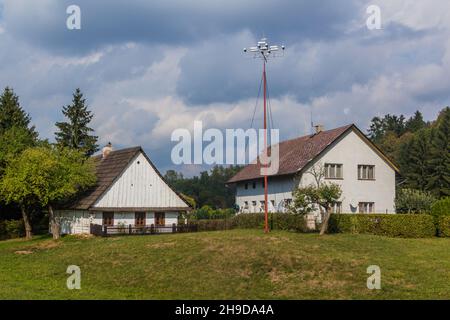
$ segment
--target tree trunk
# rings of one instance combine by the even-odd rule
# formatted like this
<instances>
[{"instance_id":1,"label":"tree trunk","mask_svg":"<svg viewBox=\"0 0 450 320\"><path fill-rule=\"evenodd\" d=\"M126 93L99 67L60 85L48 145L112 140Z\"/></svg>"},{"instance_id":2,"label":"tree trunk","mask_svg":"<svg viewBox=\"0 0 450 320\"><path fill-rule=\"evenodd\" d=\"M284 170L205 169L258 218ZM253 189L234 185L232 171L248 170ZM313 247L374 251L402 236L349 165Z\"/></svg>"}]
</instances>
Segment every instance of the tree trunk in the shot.
<instances>
[{"instance_id":1,"label":"tree trunk","mask_svg":"<svg viewBox=\"0 0 450 320\"><path fill-rule=\"evenodd\" d=\"M30 220L26 211L25 207L22 205L20 206L23 220L25 229L26 239L31 240L32 238L32 229L31 225Z\"/></svg>"},{"instance_id":2,"label":"tree trunk","mask_svg":"<svg viewBox=\"0 0 450 320\"><path fill-rule=\"evenodd\" d=\"M49 215L49 219L51 227L51 232L53 236L53 239L59 239L60 237L60 229L59 220L58 222L53 211L53 209L51 205L49 203L48 207Z\"/></svg>"},{"instance_id":3,"label":"tree trunk","mask_svg":"<svg viewBox=\"0 0 450 320\"><path fill-rule=\"evenodd\" d=\"M325 234L326 233L328 229L328 225L331 214L330 211L331 211L328 207L327 210L325 212L325 216L323 220L321 229L320 234L321 236Z\"/></svg>"}]
</instances>

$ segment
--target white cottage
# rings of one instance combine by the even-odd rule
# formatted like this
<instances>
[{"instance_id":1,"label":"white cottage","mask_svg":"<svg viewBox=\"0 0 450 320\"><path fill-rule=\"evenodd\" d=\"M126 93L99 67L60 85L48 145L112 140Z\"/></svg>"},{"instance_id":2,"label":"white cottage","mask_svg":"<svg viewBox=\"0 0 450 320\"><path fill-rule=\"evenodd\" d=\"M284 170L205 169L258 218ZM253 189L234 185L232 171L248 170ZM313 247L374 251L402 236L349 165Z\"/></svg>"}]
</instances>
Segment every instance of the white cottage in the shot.
<instances>
[{"instance_id":1,"label":"white cottage","mask_svg":"<svg viewBox=\"0 0 450 320\"><path fill-rule=\"evenodd\" d=\"M96 169L97 183L95 187L83 194L72 204L59 208L55 212L61 223L61 234L69 234L90 233L90 223L99 225L116 226L120 224L138 226L152 225L159 226L170 226L177 223L179 214L191 209L187 202L174 190L169 186L140 146L114 151L109 143L102 151L102 154L93 157Z\"/></svg>"},{"instance_id":2,"label":"white cottage","mask_svg":"<svg viewBox=\"0 0 450 320\"><path fill-rule=\"evenodd\" d=\"M387 156L368 139L354 124L345 126L324 132L319 125L315 134L286 141L279 143L279 174L268 177L268 191L269 211L274 212L283 212L292 200L292 192L295 187L315 184L315 179L312 173L312 168L321 168L325 171L324 181L339 184L342 190L342 198L334 205L333 212L338 213L395 213L394 201L398 169ZM263 178L260 174L260 162L245 167L227 182L236 185L236 202L241 213L264 212L264 187ZM314 215L320 221L318 212Z\"/></svg>"}]
</instances>

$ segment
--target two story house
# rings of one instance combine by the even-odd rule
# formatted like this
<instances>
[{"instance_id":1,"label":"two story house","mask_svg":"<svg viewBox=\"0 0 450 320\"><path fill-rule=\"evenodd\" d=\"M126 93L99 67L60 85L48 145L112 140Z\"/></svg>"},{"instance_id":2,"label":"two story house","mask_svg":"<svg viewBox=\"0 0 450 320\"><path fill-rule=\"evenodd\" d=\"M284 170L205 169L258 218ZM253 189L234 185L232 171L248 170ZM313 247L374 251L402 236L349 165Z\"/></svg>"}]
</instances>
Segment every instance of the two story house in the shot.
<instances>
[{"instance_id":1,"label":"two story house","mask_svg":"<svg viewBox=\"0 0 450 320\"><path fill-rule=\"evenodd\" d=\"M323 181L340 185L342 192L341 198L333 207L333 213L395 213L394 201L398 169L394 163L361 132L355 125L353 124L324 132L319 125L315 134L309 135L279 143L279 169L277 174L268 177L268 191L269 211L274 212L284 212L292 200L292 192L296 187L316 184L316 176L313 172L318 170L323 173ZM236 185L236 203L241 213L263 212L265 207L264 196L264 180L260 173L261 164L257 162L246 166L227 182ZM320 221L318 209L315 216Z\"/></svg>"}]
</instances>

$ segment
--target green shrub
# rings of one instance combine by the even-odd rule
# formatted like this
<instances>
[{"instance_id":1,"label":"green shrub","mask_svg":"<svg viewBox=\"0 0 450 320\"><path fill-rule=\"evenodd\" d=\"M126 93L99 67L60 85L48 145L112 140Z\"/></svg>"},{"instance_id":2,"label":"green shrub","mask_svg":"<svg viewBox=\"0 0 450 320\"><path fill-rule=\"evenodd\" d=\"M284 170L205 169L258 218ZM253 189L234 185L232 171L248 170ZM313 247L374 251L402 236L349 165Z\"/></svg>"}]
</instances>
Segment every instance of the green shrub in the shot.
<instances>
[{"instance_id":1,"label":"green shrub","mask_svg":"<svg viewBox=\"0 0 450 320\"><path fill-rule=\"evenodd\" d=\"M397 213L418 214L425 213L429 213L432 206L435 203L436 199L430 192L412 189L401 189L398 193L395 200L395 204Z\"/></svg>"},{"instance_id":2,"label":"green shrub","mask_svg":"<svg viewBox=\"0 0 450 320\"><path fill-rule=\"evenodd\" d=\"M450 215L450 197L447 197L443 199L435 202L432 206L431 209L431 213L435 218L446 215Z\"/></svg>"},{"instance_id":3,"label":"green shrub","mask_svg":"<svg viewBox=\"0 0 450 320\"><path fill-rule=\"evenodd\" d=\"M372 234L384 236L410 238L420 238L431 237L436 234L436 230L433 219L430 215L390 214L333 214L330 219L329 232L334 233Z\"/></svg>"},{"instance_id":4,"label":"green shrub","mask_svg":"<svg viewBox=\"0 0 450 320\"><path fill-rule=\"evenodd\" d=\"M264 213L251 213L249 214L241 214L229 219L218 219L194 220L189 222L198 225L198 231L211 231L226 230L234 228L241 229L255 229L259 228L262 229L264 225ZM287 214L288 213L274 213L269 215L269 225L275 230L285 230L299 232L304 232L308 231L306 227L306 221L304 216Z\"/></svg>"},{"instance_id":5,"label":"green shrub","mask_svg":"<svg viewBox=\"0 0 450 320\"><path fill-rule=\"evenodd\" d=\"M221 219L212 220L214 219L208 219L204 220L197 220L191 223L195 223L198 227L198 231L217 231L226 230L231 228L231 223L233 223L229 220Z\"/></svg>"},{"instance_id":6,"label":"green shrub","mask_svg":"<svg viewBox=\"0 0 450 320\"><path fill-rule=\"evenodd\" d=\"M441 237L450 237L450 215L444 215L439 218L438 225L437 230L438 228L438 235Z\"/></svg>"},{"instance_id":7,"label":"green shrub","mask_svg":"<svg viewBox=\"0 0 450 320\"><path fill-rule=\"evenodd\" d=\"M7 220L3 221L3 227L5 238L18 238L24 236L25 232L24 231L24 225L22 220Z\"/></svg>"},{"instance_id":8,"label":"green shrub","mask_svg":"<svg viewBox=\"0 0 450 320\"><path fill-rule=\"evenodd\" d=\"M247 213L245 214L240 214L234 217L232 223L233 227L239 228L242 229L249 229L262 227L264 224L264 213Z\"/></svg>"},{"instance_id":9,"label":"green shrub","mask_svg":"<svg viewBox=\"0 0 450 320\"><path fill-rule=\"evenodd\" d=\"M269 214L269 222L272 226L274 230L283 230L299 232L308 232L309 230L307 229L305 216L301 215L296 215L284 213L274 213L271 217Z\"/></svg>"},{"instance_id":10,"label":"green shrub","mask_svg":"<svg viewBox=\"0 0 450 320\"><path fill-rule=\"evenodd\" d=\"M435 225L437 230L437 234L440 236L448 237L450 232L448 229L448 222L450 215L450 196L434 203L431 209L431 214L434 220Z\"/></svg>"}]
</instances>

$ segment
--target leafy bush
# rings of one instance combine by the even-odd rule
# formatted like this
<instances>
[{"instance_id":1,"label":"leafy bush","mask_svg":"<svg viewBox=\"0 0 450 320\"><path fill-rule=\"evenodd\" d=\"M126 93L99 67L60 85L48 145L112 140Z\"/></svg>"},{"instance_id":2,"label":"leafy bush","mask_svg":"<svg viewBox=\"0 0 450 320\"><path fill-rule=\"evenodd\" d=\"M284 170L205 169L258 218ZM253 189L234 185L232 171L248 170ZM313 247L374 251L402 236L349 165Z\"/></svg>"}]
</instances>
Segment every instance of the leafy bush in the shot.
<instances>
[{"instance_id":1,"label":"leafy bush","mask_svg":"<svg viewBox=\"0 0 450 320\"><path fill-rule=\"evenodd\" d=\"M430 212L432 205L435 203L436 199L431 193L419 190L409 189L403 189L399 191L397 196L395 200L395 204L397 212L400 213L417 214Z\"/></svg>"},{"instance_id":2,"label":"leafy bush","mask_svg":"<svg viewBox=\"0 0 450 320\"><path fill-rule=\"evenodd\" d=\"M249 214L240 214L230 219L208 220L204 220L190 221L198 226L198 231L210 231L227 230L232 228L243 229L251 229L262 228L264 224L264 213L253 213ZM285 213L274 213L269 215L269 223L274 230L286 230L298 232L307 232L305 216L287 214Z\"/></svg>"},{"instance_id":3,"label":"leafy bush","mask_svg":"<svg viewBox=\"0 0 450 320\"><path fill-rule=\"evenodd\" d=\"M16 238L18 238L24 236L24 225L22 220L5 220L0 223L0 236L5 239Z\"/></svg>"},{"instance_id":4,"label":"leafy bush","mask_svg":"<svg viewBox=\"0 0 450 320\"><path fill-rule=\"evenodd\" d=\"M212 220L214 219L209 219L207 220L198 220L194 222L198 227L198 231L218 231L230 229L232 226L232 222L229 220L220 219Z\"/></svg>"},{"instance_id":5,"label":"leafy bush","mask_svg":"<svg viewBox=\"0 0 450 320\"><path fill-rule=\"evenodd\" d=\"M413 238L422 238L435 236L436 230L433 219L430 215L418 215L404 214L400 215L386 214L333 214L330 219L330 224L329 233L336 233L370 234L394 237Z\"/></svg>"},{"instance_id":6,"label":"leafy bush","mask_svg":"<svg viewBox=\"0 0 450 320\"><path fill-rule=\"evenodd\" d=\"M439 218L438 223L437 230L438 228L438 235L441 237L450 237L450 215L444 215Z\"/></svg>"},{"instance_id":7,"label":"leafy bush","mask_svg":"<svg viewBox=\"0 0 450 320\"><path fill-rule=\"evenodd\" d=\"M435 217L447 215L450 215L450 197L447 197L443 199L435 202L432 206L431 209L431 214Z\"/></svg>"},{"instance_id":8,"label":"leafy bush","mask_svg":"<svg viewBox=\"0 0 450 320\"><path fill-rule=\"evenodd\" d=\"M233 226L234 227L242 229L249 229L262 227L264 224L264 213L249 213L247 214L240 214L234 217L232 222Z\"/></svg>"},{"instance_id":9,"label":"leafy bush","mask_svg":"<svg viewBox=\"0 0 450 320\"><path fill-rule=\"evenodd\" d=\"M449 227L448 222L450 218L450 196L434 203L431 209L431 214L433 217L437 230L437 234L440 236L450 236L450 231Z\"/></svg>"},{"instance_id":10,"label":"leafy bush","mask_svg":"<svg viewBox=\"0 0 450 320\"><path fill-rule=\"evenodd\" d=\"M230 218L234 216L236 212L234 209L214 209L208 205L204 205L199 209L194 210L190 215L190 219L195 219L199 220L206 219L223 219Z\"/></svg>"},{"instance_id":11,"label":"leafy bush","mask_svg":"<svg viewBox=\"0 0 450 320\"><path fill-rule=\"evenodd\" d=\"M278 230L285 230L299 232L307 232L309 231L306 225L306 217L302 215L295 215L283 213L274 213L271 218L269 215L269 221L272 225L273 229Z\"/></svg>"}]
</instances>

